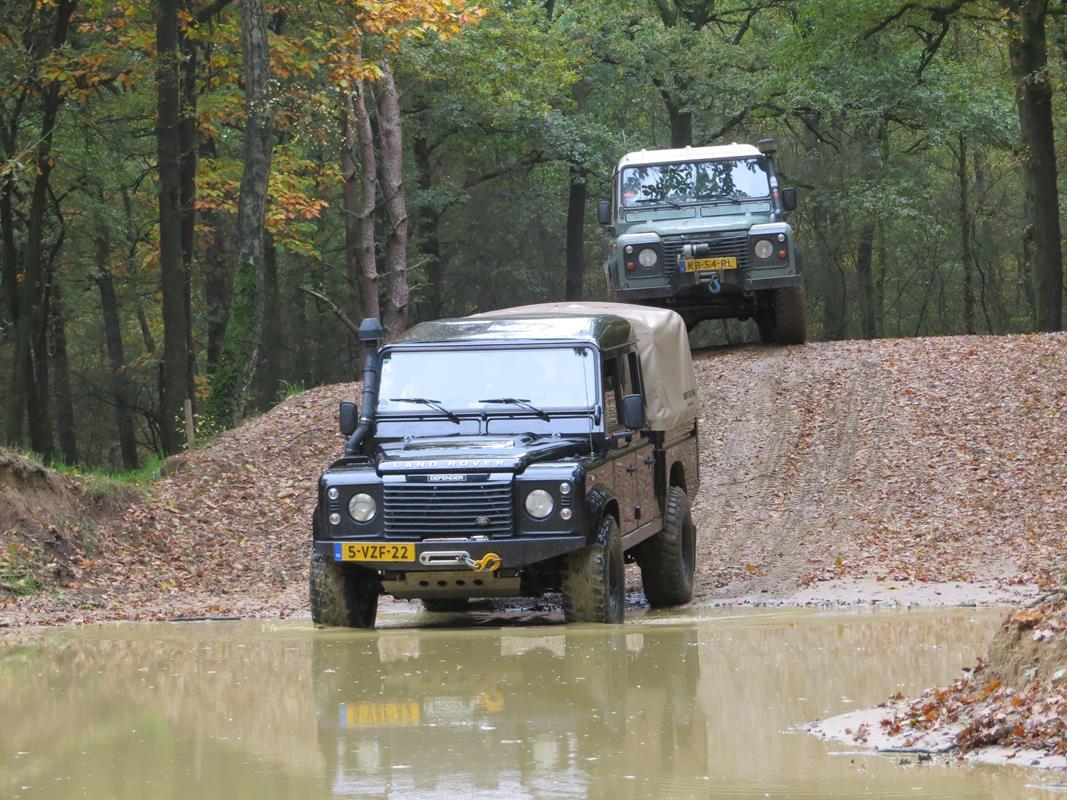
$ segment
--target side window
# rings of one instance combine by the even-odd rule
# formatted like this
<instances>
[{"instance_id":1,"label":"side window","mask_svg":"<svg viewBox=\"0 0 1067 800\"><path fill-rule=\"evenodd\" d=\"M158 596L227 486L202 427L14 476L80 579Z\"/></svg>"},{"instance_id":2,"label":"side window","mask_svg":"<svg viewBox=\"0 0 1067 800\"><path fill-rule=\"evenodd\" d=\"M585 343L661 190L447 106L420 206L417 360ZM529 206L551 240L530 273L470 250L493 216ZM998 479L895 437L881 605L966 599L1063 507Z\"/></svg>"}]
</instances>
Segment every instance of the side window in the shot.
<instances>
[{"instance_id":1,"label":"side window","mask_svg":"<svg viewBox=\"0 0 1067 800\"><path fill-rule=\"evenodd\" d=\"M604 359L603 366L603 389L604 393L603 402L605 425L606 431L613 431L621 426L618 417L618 400L622 383L622 377L620 373L620 362L618 358L613 357Z\"/></svg>"},{"instance_id":2,"label":"side window","mask_svg":"<svg viewBox=\"0 0 1067 800\"><path fill-rule=\"evenodd\" d=\"M625 394L643 394L643 386L639 360L636 352L631 352L627 354L628 374L628 382Z\"/></svg>"}]
</instances>

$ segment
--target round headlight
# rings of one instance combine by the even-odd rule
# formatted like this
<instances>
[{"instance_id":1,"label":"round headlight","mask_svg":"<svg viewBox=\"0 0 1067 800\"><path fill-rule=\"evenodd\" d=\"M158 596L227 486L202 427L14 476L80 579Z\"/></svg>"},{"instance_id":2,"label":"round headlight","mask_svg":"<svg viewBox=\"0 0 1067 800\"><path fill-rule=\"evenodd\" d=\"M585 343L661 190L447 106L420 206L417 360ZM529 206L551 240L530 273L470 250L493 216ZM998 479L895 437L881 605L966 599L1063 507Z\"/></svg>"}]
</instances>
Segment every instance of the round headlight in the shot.
<instances>
[{"instance_id":1,"label":"round headlight","mask_svg":"<svg viewBox=\"0 0 1067 800\"><path fill-rule=\"evenodd\" d=\"M656 250L651 248L646 248L641 250L638 256L639 263L644 267L651 267L655 266L658 260L658 256Z\"/></svg>"},{"instance_id":2,"label":"round headlight","mask_svg":"<svg viewBox=\"0 0 1067 800\"><path fill-rule=\"evenodd\" d=\"M547 517L552 513L554 506L553 498L548 492L542 489L535 489L526 496L525 507L528 513L533 517L537 519L543 519Z\"/></svg>"},{"instance_id":3,"label":"round headlight","mask_svg":"<svg viewBox=\"0 0 1067 800\"><path fill-rule=\"evenodd\" d=\"M767 260L773 255L774 247L772 243L768 240L758 240L755 245L754 248L755 255L762 260Z\"/></svg>"},{"instance_id":4,"label":"round headlight","mask_svg":"<svg viewBox=\"0 0 1067 800\"><path fill-rule=\"evenodd\" d=\"M371 495L364 493L358 493L351 498L348 504L349 513L353 519L359 522L367 522L375 516L376 512L376 503L374 499Z\"/></svg>"}]
</instances>

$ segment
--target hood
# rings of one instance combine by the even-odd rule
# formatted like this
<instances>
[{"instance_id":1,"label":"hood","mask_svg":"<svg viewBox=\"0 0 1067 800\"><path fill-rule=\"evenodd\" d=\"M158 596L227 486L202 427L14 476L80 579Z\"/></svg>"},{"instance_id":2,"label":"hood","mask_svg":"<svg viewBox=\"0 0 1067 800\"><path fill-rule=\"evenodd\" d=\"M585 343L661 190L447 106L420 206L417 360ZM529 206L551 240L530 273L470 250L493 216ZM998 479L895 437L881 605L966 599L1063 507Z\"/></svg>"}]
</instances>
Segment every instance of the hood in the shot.
<instances>
[{"instance_id":1,"label":"hood","mask_svg":"<svg viewBox=\"0 0 1067 800\"><path fill-rule=\"evenodd\" d=\"M381 445L377 470L381 475L401 472L478 471L509 471L520 472L533 462L558 459L587 452L589 444L555 437L534 436L521 434L512 436L461 436L417 439Z\"/></svg>"}]
</instances>

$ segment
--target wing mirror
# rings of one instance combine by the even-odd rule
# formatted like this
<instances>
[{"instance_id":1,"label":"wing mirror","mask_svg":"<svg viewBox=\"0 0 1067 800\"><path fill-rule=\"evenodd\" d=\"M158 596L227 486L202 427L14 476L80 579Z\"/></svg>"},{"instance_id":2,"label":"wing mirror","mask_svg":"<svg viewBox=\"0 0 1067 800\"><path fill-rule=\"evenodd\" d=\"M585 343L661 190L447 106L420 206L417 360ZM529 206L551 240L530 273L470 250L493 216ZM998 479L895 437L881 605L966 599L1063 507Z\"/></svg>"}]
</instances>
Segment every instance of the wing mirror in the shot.
<instances>
[{"instance_id":1,"label":"wing mirror","mask_svg":"<svg viewBox=\"0 0 1067 800\"><path fill-rule=\"evenodd\" d=\"M355 402L342 401L339 407L339 422L340 432L346 436L351 436L356 429L358 421L358 408Z\"/></svg>"},{"instance_id":2,"label":"wing mirror","mask_svg":"<svg viewBox=\"0 0 1067 800\"><path fill-rule=\"evenodd\" d=\"M646 424L645 410L643 397L638 394L633 395L627 395L622 398L622 403L620 420L625 427L631 430L638 430L644 428Z\"/></svg>"},{"instance_id":3,"label":"wing mirror","mask_svg":"<svg viewBox=\"0 0 1067 800\"><path fill-rule=\"evenodd\" d=\"M598 223L603 226L607 226L611 224L611 202L607 200L601 200L598 205L597 211Z\"/></svg>"},{"instance_id":4,"label":"wing mirror","mask_svg":"<svg viewBox=\"0 0 1067 800\"><path fill-rule=\"evenodd\" d=\"M783 210L787 212L794 211L797 207L797 192L795 188L783 188L781 191L781 201Z\"/></svg>"}]
</instances>

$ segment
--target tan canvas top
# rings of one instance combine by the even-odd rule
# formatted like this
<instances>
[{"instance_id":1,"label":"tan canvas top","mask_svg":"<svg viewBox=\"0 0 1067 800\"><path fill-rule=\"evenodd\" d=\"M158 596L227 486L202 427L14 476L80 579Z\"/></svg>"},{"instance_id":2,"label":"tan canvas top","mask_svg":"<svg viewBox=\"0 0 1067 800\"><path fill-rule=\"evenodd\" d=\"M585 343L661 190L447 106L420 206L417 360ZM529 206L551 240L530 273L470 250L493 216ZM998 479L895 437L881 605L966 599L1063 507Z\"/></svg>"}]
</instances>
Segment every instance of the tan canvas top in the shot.
<instances>
[{"instance_id":1,"label":"tan canvas top","mask_svg":"<svg viewBox=\"0 0 1067 800\"><path fill-rule=\"evenodd\" d=\"M668 430L691 421L696 417L697 395L686 328L681 316L671 310L627 304L602 302L560 302L539 304L504 309L473 315L477 317L562 316L586 316L613 315L629 322L635 335L644 381L647 427L653 430Z\"/></svg>"}]
</instances>

